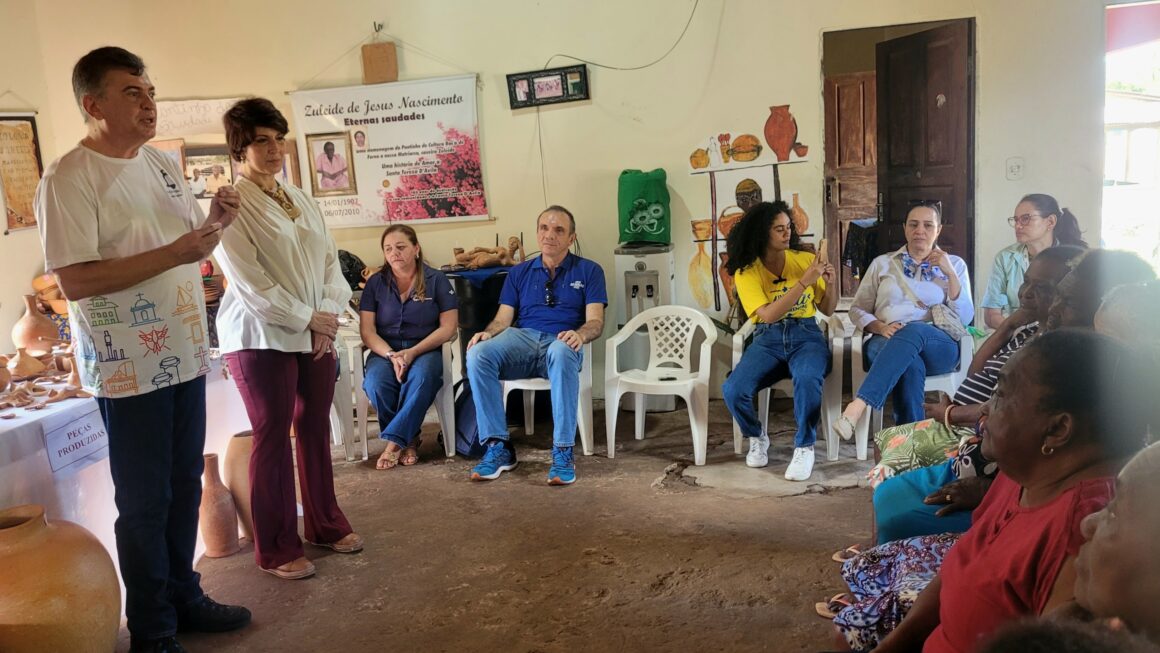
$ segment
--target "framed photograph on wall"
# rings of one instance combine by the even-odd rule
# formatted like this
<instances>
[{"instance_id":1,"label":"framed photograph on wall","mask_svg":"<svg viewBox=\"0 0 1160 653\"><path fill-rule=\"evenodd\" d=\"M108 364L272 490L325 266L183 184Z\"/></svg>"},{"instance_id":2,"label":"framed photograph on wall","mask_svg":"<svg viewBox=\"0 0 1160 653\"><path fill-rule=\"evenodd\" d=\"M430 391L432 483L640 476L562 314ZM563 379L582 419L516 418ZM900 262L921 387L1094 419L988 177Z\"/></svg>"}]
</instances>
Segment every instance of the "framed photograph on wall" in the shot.
<instances>
[{"instance_id":1,"label":"framed photograph on wall","mask_svg":"<svg viewBox=\"0 0 1160 653\"><path fill-rule=\"evenodd\" d=\"M311 194L316 197L347 195L357 195L356 179L349 165L353 158L351 133L346 131L309 134L305 137L311 176Z\"/></svg>"},{"instance_id":2,"label":"framed photograph on wall","mask_svg":"<svg viewBox=\"0 0 1160 653\"><path fill-rule=\"evenodd\" d=\"M171 139L152 141L147 143L173 159L183 173L186 171L185 150L185 143L184 139L179 138L177 139Z\"/></svg>"},{"instance_id":3,"label":"framed photograph on wall","mask_svg":"<svg viewBox=\"0 0 1160 653\"><path fill-rule=\"evenodd\" d=\"M43 170L38 134L34 113L0 113L0 190L3 194L3 205L5 209L7 231L36 227L36 220L33 207L35 191L40 180Z\"/></svg>"},{"instance_id":4,"label":"framed photograph on wall","mask_svg":"<svg viewBox=\"0 0 1160 653\"><path fill-rule=\"evenodd\" d=\"M550 104L590 99L588 78L586 64L565 67L517 73L507 75L510 108L515 109Z\"/></svg>"}]
</instances>

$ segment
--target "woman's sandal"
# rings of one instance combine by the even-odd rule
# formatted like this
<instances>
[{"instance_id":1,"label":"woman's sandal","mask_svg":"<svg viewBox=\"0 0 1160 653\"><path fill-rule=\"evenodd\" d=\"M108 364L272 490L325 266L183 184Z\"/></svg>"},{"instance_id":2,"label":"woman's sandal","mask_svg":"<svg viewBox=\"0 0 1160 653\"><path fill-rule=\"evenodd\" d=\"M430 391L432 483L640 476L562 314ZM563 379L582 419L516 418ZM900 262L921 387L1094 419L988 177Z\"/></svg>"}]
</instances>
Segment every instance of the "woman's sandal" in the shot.
<instances>
[{"instance_id":1,"label":"woman's sandal","mask_svg":"<svg viewBox=\"0 0 1160 653\"><path fill-rule=\"evenodd\" d=\"M847 593L839 593L830 598L828 601L815 603L815 610L818 615L824 618L832 620L841 610L848 606L852 605L852 597Z\"/></svg>"},{"instance_id":2,"label":"woman's sandal","mask_svg":"<svg viewBox=\"0 0 1160 653\"><path fill-rule=\"evenodd\" d=\"M312 576L316 573L316 569L313 563L303 557L302 559L292 561L274 568L259 568L264 571L283 579L290 580L294 580L303 579ZM304 561L305 565L298 565L299 560Z\"/></svg>"},{"instance_id":3,"label":"woman's sandal","mask_svg":"<svg viewBox=\"0 0 1160 653\"><path fill-rule=\"evenodd\" d=\"M398 449L391 450L388 444L388 448L384 450L376 462L376 470L385 470L393 468L400 464L400 459L401 455L404 450Z\"/></svg>"},{"instance_id":4,"label":"woman's sandal","mask_svg":"<svg viewBox=\"0 0 1160 653\"><path fill-rule=\"evenodd\" d=\"M855 430L855 424L843 414L832 423L831 427L836 433L840 435L842 439L848 441L854 436Z\"/></svg>"},{"instance_id":5,"label":"woman's sandal","mask_svg":"<svg viewBox=\"0 0 1160 653\"><path fill-rule=\"evenodd\" d=\"M331 549L336 552L346 554L360 552L363 548L364 542L361 536L352 532L335 542L331 543L322 543L310 542L312 545Z\"/></svg>"},{"instance_id":6,"label":"woman's sandal","mask_svg":"<svg viewBox=\"0 0 1160 653\"><path fill-rule=\"evenodd\" d=\"M832 556L832 560L836 562L843 563L854 558L863 553L861 544L855 544L836 552Z\"/></svg>"},{"instance_id":7,"label":"woman's sandal","mask_svg":"<svg viewBox=\"0 0 1160 653\"><path fill-rule=\"evenodd\" d=\"M413 466L419 462L419 457L418 450L421 444L421 439L417 438L413 444L402 449L399 464L406 466Z\"/></svg>"}]
</instances>

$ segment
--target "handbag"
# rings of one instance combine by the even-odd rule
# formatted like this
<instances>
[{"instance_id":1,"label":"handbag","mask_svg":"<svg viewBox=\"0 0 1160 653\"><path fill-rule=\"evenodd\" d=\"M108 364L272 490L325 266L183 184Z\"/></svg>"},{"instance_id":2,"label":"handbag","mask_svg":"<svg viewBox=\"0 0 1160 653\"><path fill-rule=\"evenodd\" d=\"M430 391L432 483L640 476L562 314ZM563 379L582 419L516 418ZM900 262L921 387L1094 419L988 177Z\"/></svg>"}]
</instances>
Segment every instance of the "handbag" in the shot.
<instances>
[{"instance_id":1,"label":"handbag","mask_svg":"<svg viewBox=\"0 0 1160 653\"><path fill-rule=\"evenodd\" d=\"M896 272L899 276L899 283L908 299L912 301L921 308L925 308L930 310L933 324L955 341L959 341L969 333L963 324L955 306L945 301L933 306L928 306L917 297L906 281L906 277L896 257L891 256L891 262Z\"/></svg>"}]
</instances>

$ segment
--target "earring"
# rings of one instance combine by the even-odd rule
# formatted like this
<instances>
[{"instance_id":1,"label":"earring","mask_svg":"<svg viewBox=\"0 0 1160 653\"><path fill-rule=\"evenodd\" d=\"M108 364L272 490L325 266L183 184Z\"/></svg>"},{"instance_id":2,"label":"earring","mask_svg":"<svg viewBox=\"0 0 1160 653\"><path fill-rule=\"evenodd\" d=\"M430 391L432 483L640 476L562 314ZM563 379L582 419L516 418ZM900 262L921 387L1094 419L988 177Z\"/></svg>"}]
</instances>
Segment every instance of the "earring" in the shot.
<instances>
[{"instance_id":1,"label":"earring","mask_svg":"<svg viewBox=\"0 0 1160 653\"><path fill-rule=\"evenodd\" d=\"M1050 456L1054 453L1055 449L1050 447L1045 443L1041 447L1041 451L1042 455L1046 456Z\"/></svg>"}]
</instances>

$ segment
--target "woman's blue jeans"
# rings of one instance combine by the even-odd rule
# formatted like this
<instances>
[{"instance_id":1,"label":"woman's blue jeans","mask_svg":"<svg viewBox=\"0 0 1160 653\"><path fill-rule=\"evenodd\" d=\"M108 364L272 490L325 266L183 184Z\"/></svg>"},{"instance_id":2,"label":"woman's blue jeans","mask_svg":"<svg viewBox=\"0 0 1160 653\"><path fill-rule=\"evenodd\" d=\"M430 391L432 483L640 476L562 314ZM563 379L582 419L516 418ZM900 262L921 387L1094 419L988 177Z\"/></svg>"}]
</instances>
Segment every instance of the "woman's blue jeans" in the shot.
<instances>
[{"instance_id":1,"label":"woman's blue jeans","mask_svg":"<svg viewBox=\"0 0 1160 653\"><path fill-rule=\"evenodd\" d=\"M442 351L438 348L414 358L402 383L397 380L392 362L372 352L367 360L363 387L376 410L380 426L380 437L404 448L412 445L419 433L425 417L443 383ZM387 340L393 350L404 349L416 345L418 340Z\"/></svg>"},{"instance_id":2,"label":"woman's blue jeans","mask_svg":"<svg viewBox=\"0 0 1160 653\"><path fill-rule=\"evenodd\" d=\"M816 427L819 420L824 378L830 372L831 353L815 319L811 318L786 318L776 323L758 325L739 363L726 380L722 388L725 401L743 436L760 437L761 425L753 400L758 392L789 376L793 383L793 402L796 424L795 447L812 447L816 440Z\"/></svg>"},{"instance_id":3,"label":"woman's blue jeans","mask_svg":"<svg viewBox=\"0 0 1160 653\"><path fill-rule=\"evenodd\" d=\"M926 376L950 373L959 361L960 345L941 330L929 323L913 322L902 327L890 339L876 334L866 341L863 351L870 368L864 381L855 394L874 409L883 409L887 395L892 392L895 424L908 424L925 419L923 404Z\"/></svg>"}]
</instances>

